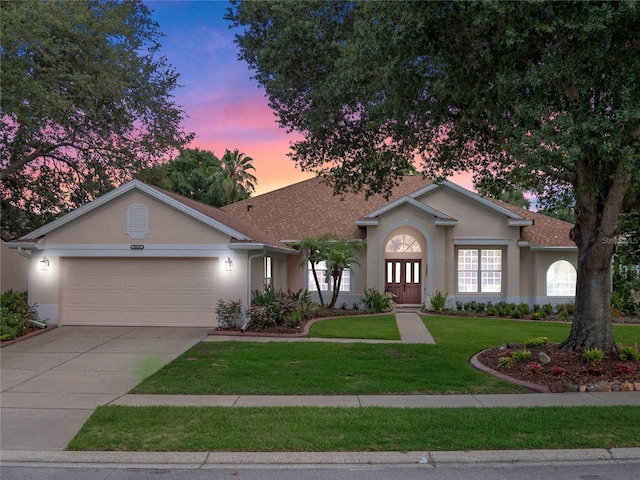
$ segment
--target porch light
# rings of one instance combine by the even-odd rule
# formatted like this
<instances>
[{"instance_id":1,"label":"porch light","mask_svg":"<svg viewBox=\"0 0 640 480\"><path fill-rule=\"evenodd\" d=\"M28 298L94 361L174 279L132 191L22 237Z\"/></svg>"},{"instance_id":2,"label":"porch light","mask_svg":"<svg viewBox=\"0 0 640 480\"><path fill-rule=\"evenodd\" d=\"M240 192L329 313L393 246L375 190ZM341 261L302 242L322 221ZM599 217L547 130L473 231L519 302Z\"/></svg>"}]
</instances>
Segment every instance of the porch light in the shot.
<instances>
[{"instance_id":1,"label":"porch light","mask_svg":"<svg viewBox=\"0 0 640 480\"><path fill-rule=\"evenodd\" d=\"M48 270L49 266L49 261L47 257L45 255L40 262L39 261L41 271L45 271Z\"/></svg>"},{"instance_id":2,"label":"porch light","mask_svg":"<svg viewBox=\"0 0 640 480\"><path fill-rule=\"evenodd\" d=\"M228 271L232 271L233 263L233 262L229 256L228 259L224 262L225 264L225 270Z\"/></svg>"}]
</instances>

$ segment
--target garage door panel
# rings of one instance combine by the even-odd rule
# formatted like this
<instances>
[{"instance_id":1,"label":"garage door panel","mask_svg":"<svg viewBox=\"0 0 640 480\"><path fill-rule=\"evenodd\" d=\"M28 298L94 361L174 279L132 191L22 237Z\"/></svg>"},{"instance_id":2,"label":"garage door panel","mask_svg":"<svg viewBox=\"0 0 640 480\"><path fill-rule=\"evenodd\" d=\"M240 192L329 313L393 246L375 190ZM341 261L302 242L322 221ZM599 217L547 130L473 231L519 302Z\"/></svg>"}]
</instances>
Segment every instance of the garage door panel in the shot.
<instances>
[{"instance_id":1,"label":"garage door panel","mask_svg":"<svg viewBox=\"0 0 640 480\"><path fill-rule=\"evenodd\" d=\"M132 325L199 326L215 326L215 306L218 299L216 277L217 259L141 259L95 258L86 259L66 258L65 262L62 294L61 323L83 325Z\"/></svg>"}]
</instances>

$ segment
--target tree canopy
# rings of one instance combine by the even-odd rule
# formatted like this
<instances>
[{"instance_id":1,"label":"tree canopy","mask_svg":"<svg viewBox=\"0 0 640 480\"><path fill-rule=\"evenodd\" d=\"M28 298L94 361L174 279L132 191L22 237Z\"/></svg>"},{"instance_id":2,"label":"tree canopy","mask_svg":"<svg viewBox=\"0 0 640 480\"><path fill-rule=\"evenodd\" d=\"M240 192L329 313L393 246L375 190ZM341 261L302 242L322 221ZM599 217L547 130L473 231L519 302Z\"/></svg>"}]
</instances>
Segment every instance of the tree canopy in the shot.
<instances>
[{"instance_id":1,"label":"tree canopy","mask_svg":"<svg viewBox=\"0 0 640 480\"><path fill-rule=\"evenodd\" d=\"M490 177L521 185L535 193L540 201L566 191L575 197L575 226L571 232L578 249L578 276L575 317L565 348L615 348L612 334L609 277L620 213L639 207L632 186L640 182L640 6L636 0L616 2L498 1L441 2L384 1L372 2L235 2L227 17L240 32L236 36L241 58L253 69L283 127L302 134L302 139L292 143L292 157L303 169L316 171L326 176L338 191L346 189L389 192L408 158L418 158L421 172L439 179L457 171L473 171L477 181Z\"/></svg>"},{"instance_id":2,"label":"tree canopy","mask_svg":"<svg viewBox=\"0 0 640 480\"><path fill-rule=\"evenodd\" d=\"M2 185L3 234L14 237L39 226L57 216L92 199L128 179L144 165L169 156L192 138L181 129L184 115L171 96L177 86L178 74L159 53L161 33L145 5L137 0L103 1L8 0L2 2L2 20L0 24L0 61L2 68L0 87L0 177Z\"/></svg>"},{"instance_id":3,"label":"tree canopy","mask_svg":"<svg viewBox=\"0 0 640 480\"><path fill-rule=\"evenodd\" d=\"M227 150L221 160L211 152L196 148L182 150L177 158L163 164L143 169L135 178L174 192L203 203L218 207L249 198L255 189L256 178L248 171L255 169L252 163L253 159L235 149L234 151Z\"/></svg>"}]
</instances>

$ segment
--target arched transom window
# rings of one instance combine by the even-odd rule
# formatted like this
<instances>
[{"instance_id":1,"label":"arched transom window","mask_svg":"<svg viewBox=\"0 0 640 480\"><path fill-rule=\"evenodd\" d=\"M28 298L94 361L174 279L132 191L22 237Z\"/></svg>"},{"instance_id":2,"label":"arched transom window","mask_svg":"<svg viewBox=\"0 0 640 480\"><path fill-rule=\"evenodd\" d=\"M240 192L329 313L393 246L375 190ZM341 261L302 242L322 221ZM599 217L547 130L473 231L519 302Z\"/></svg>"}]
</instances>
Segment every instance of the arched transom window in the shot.
<instances>
[{"instance_id":1,"label":"arched transom window","mask_svg":"<svg viewBox=\"0 0 640 480\"><path fill-rule=\"evenodd\" d=\"M417 253L421 252L421 248L419 243L413 236L406 234L403 234L392 237L387 243L385 251L388 253Z\"/></svg>"},{"instance_id":2,"label":"arched transom window","mask_svg":"<svg viewBox=\"0 0 640 480\"><path fill-rule=\"evenodd\" d=\"M559 260L551 264L547 271L546 278L547 296L574 296L576 288L576 269L568 260Z\"/></svg>"}]
</instances>

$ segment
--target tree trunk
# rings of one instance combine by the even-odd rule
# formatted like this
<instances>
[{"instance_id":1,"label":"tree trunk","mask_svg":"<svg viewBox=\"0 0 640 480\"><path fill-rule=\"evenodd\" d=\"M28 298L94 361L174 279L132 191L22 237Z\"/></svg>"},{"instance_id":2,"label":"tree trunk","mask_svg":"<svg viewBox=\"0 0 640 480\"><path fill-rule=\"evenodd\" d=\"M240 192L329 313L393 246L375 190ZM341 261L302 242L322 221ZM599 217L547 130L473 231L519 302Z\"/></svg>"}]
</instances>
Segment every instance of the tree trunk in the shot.
<instances>
[{"instance_id":1,"label":"tree trunk","mask_svg":"<svg viewBox=\"0 0 640 480\"><path fill-rule=\"evenodd\" d=\"M594 179L591 184L584 181L586 177L594 175L594 171L578 166L578 176L584 180L573 187L576 197L576 223L570 234L578 247L578 255L576 291L574 317L569 337L560 346L570 350L585 350L589 348L598 348L604 351L613 351L617 349L613 336L611 307L612 271L612 260L616 247L619 218L625 194L628 188L630 177L621 170L604 195L586 185L598 185Z\"/></svg>"},{"instance_id":2,"label":"tree trunk","mask_svg":"<svg viewBox=\"0 0 640 480\"><path fill-rule=\"evenodd\" d=\"M602 244L586 246L579 250L574 318L569 337L562 343L561 347L576 351L581 351L591 348L598 348L604 351L615 350L616 346L613 336L611 306L611 261L615 245Z\"/></svg>"}]
</instances>

